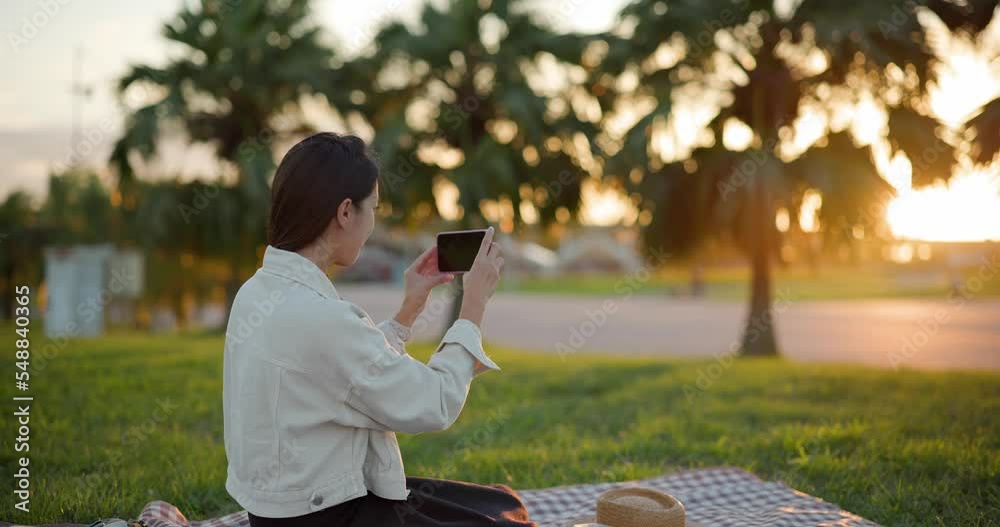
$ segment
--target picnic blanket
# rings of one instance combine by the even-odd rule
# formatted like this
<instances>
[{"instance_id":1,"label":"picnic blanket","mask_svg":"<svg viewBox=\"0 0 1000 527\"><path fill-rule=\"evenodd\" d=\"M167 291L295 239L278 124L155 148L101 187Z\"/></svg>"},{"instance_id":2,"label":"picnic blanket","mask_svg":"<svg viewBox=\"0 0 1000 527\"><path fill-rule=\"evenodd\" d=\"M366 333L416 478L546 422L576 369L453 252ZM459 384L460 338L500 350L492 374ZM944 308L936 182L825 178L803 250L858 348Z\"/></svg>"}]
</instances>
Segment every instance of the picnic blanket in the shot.
<instances>
[{"instance_id":1,"label":"picnic blanket","mask_svg":"<svg viewBox=\"0 0 1000 527\"><path fill-rule=\"evenodd\" d=\"M697 470L689 470L642 480L607 483L598 483L518 491L533 520L541 527L563 527L594 516L598 496L606 490L629 486L651 487L671 494L681 500L687 510L688 518L707 527L818 527L822 526L861 527L878 526L872 522L843 510L838 506L774 482L766 482L748 472L735 468L712 468ZM150 527L250 527L246 512L242 511L204 521L188 521L176 507L164 501L155 501L146 505L140 518L149 522Z\"/></svg>"},{"instance_id":2,"label":"picnic blanket","mask_svg":"<svg viewBox=\"0 0 1000 527\"><path fill-rule=\"evenodd\" d=\"M689 519L706 527L828 527L868 527L876 524L846 511L835 505L775 482L765 482L752 474L737 468L713 468L686 471L640 480L609 483L583 484L518 491L532 519L542 527L566 527L578 522L593 521L597 497L607 490L627 486L651 487L676 496L685 506ZM174 506L164 501L154 501L145 506L140 517L148 522L151 527L249 527L246 511L242 511L216 518L191 522Z\"/></svg>"}]
</instances>

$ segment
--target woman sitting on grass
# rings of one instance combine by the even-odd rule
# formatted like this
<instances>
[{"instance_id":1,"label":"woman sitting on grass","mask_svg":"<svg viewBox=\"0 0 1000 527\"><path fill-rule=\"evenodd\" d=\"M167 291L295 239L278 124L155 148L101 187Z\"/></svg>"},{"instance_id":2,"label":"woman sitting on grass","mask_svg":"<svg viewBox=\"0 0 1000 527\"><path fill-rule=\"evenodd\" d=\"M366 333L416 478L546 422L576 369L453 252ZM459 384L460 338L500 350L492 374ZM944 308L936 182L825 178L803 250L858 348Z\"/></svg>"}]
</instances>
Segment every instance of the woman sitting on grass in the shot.
<instances>
[{"instance_id":1,"label":"woman sitting on grass","mask_svg":"<svg viewBox=\"0 0 1000 527\"><path fill-rule=\"evenodd\" d=\"M405 349L411 325L423 309L431 289L455 277L438 271L436 248L428 249L406 270L403 305L394 318L376 325L361 307L341 298L325 271L335 265L350 266L373 231L378 200L378 170L360 138L321 132L295 145L282 160L274 178L266 249L261 268L239 289L229 318L224 358L224 426L228 471L226 489L248 512L251 526L483 526L534 526L517 494L511 487L406 476L395 432L414 433L447 429L460 415L474 376L500 368L484 353L479 329L486 305L495 289L503 262L490 228L472 268L464 277L462 311L427 364L409 357Z\"/></svg>"}]
</instances>

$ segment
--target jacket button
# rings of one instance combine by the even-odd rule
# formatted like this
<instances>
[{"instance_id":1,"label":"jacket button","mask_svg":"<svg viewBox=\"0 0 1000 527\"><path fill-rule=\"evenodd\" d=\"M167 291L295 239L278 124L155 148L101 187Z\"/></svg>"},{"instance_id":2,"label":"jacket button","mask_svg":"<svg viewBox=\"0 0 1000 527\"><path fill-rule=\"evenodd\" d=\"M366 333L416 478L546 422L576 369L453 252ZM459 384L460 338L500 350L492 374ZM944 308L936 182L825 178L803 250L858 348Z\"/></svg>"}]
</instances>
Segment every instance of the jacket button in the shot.
<instances>
[{"instance_id":1,"label":"jacket button","mask_svg":"<svg viewBox=\"0 0 1000 527\"><path fill-rule=\"evenodd\" d=\"M317 506L322 504L323 500L323 496L319 495L318 495L313 498L312 503Z\"/></svg>"}]
</instances>

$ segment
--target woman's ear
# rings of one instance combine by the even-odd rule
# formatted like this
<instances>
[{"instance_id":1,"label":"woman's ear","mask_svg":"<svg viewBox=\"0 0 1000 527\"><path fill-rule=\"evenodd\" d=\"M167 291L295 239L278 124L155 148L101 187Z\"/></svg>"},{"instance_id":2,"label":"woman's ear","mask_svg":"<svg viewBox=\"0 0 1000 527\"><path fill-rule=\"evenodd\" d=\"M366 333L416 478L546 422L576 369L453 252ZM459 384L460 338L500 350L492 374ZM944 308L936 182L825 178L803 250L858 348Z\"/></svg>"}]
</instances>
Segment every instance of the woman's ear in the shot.
<instances>
[{"instance_id":1,"label":"woman's ear","mask_svg":"<svg viewBox=\"0 0 1000 527\"><path fill-rule=\"evenodd\" d=\"M355 212L352 199L348 198L341 202L337 209L336 218L337 224L343 229L347 229L353 221Z\"/></svg>"}]
</instances>

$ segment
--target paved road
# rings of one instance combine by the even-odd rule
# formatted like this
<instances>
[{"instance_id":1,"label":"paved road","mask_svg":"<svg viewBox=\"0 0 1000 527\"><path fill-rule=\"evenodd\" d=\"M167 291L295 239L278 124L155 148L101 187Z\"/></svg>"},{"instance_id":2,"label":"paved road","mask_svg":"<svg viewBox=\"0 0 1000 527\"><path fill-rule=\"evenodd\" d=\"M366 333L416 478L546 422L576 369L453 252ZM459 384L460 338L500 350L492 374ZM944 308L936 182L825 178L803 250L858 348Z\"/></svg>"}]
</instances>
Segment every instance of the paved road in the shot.
<instances>
[{"instance_id":1,"label":"paved road","mask_svg":"<svg viewBox=\"0 0 1000 527\"><path fill-rule=\"evenodd\" d=\"M785 356L801 361L861 363L886 367L901 366L930 369L987 369L1000 371L1000 300L970 300L961 304L944 300L905 300L778 302L776 312L780 342ZM739 338L747 307L742 302L672 299L641 295L630 297L581 297L499 292L489 306L483 332L488 342L554 353L604 353L638 355L711 356L727 351ZM364 307L377 321L393 315L401 299L401 290L379 286L337 286L342 296ZM448 304L442 295L431 298L424 314L425 323L415 338L433 339L441 333Z\"/></svg>"}]
</instances>

